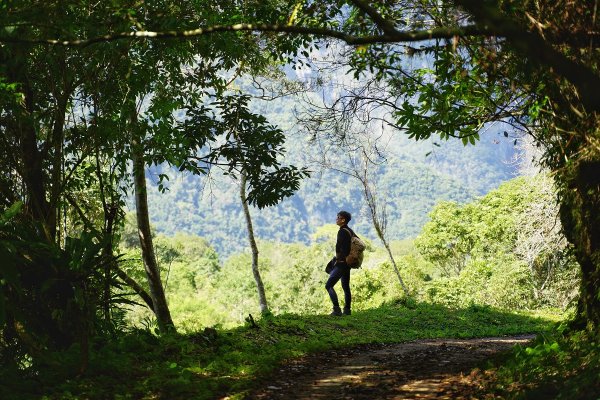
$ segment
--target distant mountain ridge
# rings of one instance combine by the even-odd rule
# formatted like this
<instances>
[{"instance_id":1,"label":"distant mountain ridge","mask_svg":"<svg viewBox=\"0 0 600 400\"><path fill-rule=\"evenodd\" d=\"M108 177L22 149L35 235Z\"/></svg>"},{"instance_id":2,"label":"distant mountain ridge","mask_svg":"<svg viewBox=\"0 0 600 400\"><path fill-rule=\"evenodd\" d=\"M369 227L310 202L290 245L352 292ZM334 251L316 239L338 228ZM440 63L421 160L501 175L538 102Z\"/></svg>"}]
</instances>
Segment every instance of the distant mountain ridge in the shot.
<instances>
[{"instance_id":1,"label":"distant mountain ridge","mask_svg":"<svg viewBox=\"0 0 600 400\"><path fill-rule=\"evenodd\" d=\"M501 140L499 133L487 133L476 146L465 147L456 140L434 145L433 141L415 142L400 134L392 142L389 149L388 163L378 167L374 174L379 188L378 195L386 200L389 238L393 240L416 236L427 219L427 214L439 200L451 200L464 203L484 194L516 175L516 167L509 162L515 155L514 144ZM150 216L156 231L169 235L184 232L204 237L213 245L222 259L248 247L245 222L239 198L239 188L232 178L213 172L213 183L204 177L188 176L160 167L154 167L148 170ZM255 234L259 239L289 242L310 242L310 237L320 225L334 223L336 212L344 208L353 214L352 226L361 235L372 239L376 237L371 225L361 186L350 177L339 172L325 170L316 172L304 181L299 192L274 207L252 211ZM285 161L300 166L311 148L299 134L289 134L286 146L288 150ZM289 111L279 107L270 107L266 115L271 122L290 121ZM167 173L172 176L167 193L159 193L156 187L157 173Z\"/></svg>"}]
</instances>

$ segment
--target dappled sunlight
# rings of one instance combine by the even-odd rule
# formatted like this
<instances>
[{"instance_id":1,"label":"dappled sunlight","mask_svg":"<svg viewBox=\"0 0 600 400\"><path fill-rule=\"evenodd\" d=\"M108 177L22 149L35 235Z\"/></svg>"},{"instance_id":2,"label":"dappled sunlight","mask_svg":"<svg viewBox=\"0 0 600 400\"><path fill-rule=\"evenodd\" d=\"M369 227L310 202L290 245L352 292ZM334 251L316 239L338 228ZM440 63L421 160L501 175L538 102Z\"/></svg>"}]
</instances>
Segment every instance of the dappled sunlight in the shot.
<instances>
[{"instance_id":1,"label":"dappled sunlight","mask_svg":"<svg viewBox=\"0 0 600 400\"><path fill-rule=\"evenodd\" d=\"M508 350L516 344L525 344L533 339L532 334L516 337L492 338L461 340L444 339L432 340L422 340L392 345L371 345L359 348L332 351L312 356L279 369L267 386L252 394L251 399L296 399L300 400L341 398L356 399L423 399L456 398L453 394L457 388L470 385L463 378L481 362L500 352Z\"/></svg>"}]
</instances>

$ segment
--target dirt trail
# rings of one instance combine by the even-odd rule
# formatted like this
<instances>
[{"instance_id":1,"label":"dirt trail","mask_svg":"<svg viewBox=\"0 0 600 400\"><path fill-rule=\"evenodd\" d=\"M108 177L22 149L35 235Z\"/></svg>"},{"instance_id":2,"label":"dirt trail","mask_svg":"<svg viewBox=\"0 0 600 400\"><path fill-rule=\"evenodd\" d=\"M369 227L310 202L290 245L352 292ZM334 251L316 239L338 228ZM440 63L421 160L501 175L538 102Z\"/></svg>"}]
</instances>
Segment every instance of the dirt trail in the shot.
<instances>
[{"instance_id":1,"label":"dirt trail","mask_svg":"<svg viewBox=\"0 0 600 400\"><path fill-rule=\"evenodd\" d=\"M471 370L492 356L509 349L516 344L524 344L534 338L533 334L519 336L472 339L448 339L426 340L390 345L366 345L347 349L331 351L318 355L312 355L294 361L280 368L269 380L264 382L261 388L249 394L246 399L349 399L357 400L390 399L469 399L473 391L470 386L468 376Z\"/></svg>"}]
</instances>

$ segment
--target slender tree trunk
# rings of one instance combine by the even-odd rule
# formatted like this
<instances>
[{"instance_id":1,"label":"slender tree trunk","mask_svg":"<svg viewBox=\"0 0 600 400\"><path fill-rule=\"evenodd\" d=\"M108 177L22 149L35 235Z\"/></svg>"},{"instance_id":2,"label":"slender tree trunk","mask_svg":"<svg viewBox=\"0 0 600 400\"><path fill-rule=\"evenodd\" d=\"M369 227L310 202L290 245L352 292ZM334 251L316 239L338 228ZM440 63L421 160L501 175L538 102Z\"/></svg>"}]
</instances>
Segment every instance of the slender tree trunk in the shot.
<instances>
[{"instance_id":1,"label":"slender tree trunk","mask_svg":"<svg viewBox=\"0 0 600 400\"><path fill-rule=\"evenodd\" d=\"M259 251L254 236L253 227L248 204L246 200L246 184L247 180L245 172L241 174L240 197L243 206L247 227L248 237L252 253L252 269L258 292L261 314L265 314L269 313L264 287L260 274L258 266L258 257Z\"/></svg>"},{"instance_id":2,"label":"slender tree trunk","mask_svg":"<svg viewBox=\"0 0 600 400\"><path fill-rule=\"evenodd\" d=\"M570 184L568 188L562 190L560 194L560 215L565 235L574 246L576 258L581 268L582 276L580 295L578 303L578 315L574 325L581 327L587 326L593 330L600 328L600 212L600 161L582 162L568 179Z\"/></svg>"},{"instance_id":3,"label":"slender tree trunk","mask_svg":"<svg viewBox=\"0 0 600 400\"><path fill-rule=\"evenodd\" d=\"M368 164L365 162L362 178L358 177L363 186L363 191L370 211L371 219L377 235L384 245L388 253L389 258L391 262L400 284L406 297L409 297L409 292L402 278L386 238L385 233L387 225L387 220L385 216L385 204L380 204L376 199L372 192L367 177L368 169Z\"/></svg>"},{"instance_id":4,"label":"slender tree trunk","mask_svg":"<svg viewBox=\"0 0 600 400\"><path fill-rule=\"evenodd\" d=\"M391 262L400 284L406 297L409 297L409 292L402 278L392 253L388 242L385 236L384 228L381 224L377 217L376 209L375 208L375 204L371 204L373 198L371 195L371 199L369 203L369 207L371 212L372 222L379 238L382 242L388 253L388 256Z\"/></svg>"},{"instance_id":5,"label":"slender tree trunk","mask_svg":"<svg viewBox=\"0 0 600 400\"><path fill-rule=\"evenodd\" d=\"M111 286L111 280L112 272L117 266L116 260L112 258L113 252L113 232L117 211L116 207L113 203L110 208L104 207L104 214L105 221L104 232L106 243L103 249L103 254L107 257L111 257L112 262L106 263L104 270L104 279L102 301L103 315L106 322L110 322L111 318L110 308Z\"/></svg>"},{"instance_id":6,"label":"slender tree trunk","mask_svg":"<svg viewBox=\"0 0 600 400\"><path fill-rule=\"evenodd\" d=\"M99 193L103 208L104 218L103 231L103 235L105 239L105 244L103 250L105 256L112 256L113 250L113 227L117 215L117 211L114 204L108 205L106 200L105 191L105 187L100 162L100 156L97 142L95 145L95 158L96 170L95 170L99 185ZM111 317L110 310L110 287L111 271L115 262L111 262L105 264L104 271L104 276L102 302L103 315L106 322L110 322Z\"/></svg>"},{"instance_id":7,"label":"slender tree trunk","mask_svg":"<svg viewBox=\"0 0 600 400\"><path fill-rule=\"evenodd\" d=\"M175 330L168 306L160 277L160 273L155 255L151 233L148 208L147 195L147 190L145 176L145 164L143 154L143 146L139 137L135 133L132 140L132 149L133 169L138 230L142 253L142 257L149 285L152 301L160 332L163 333Z\"/></svg>"},{"instance_id":8,"label":"slender tree trunk","mask_svg":"<svg viewBox=\"0 0 600 400\"><path fill-rule=\"evenodd\" d=\"M409 296L409 292L401 276L398 268L390 248L389 244L383 235L382 237L380 237L388 253L391 262L396 274L404 293L407 297Z\"/></svg>"},{"instance_id":9,"label":"slender tree trunk","mask_svg":"<svg viewBox=\"0 0 600 400\"><path fill-rule=\"evenodd\" d=\"M49 204L48 224L50 233L53 239L56 239L57 233L57 223L60 207L60 198L62 187L62 178L63 172L62 168L63 156L64 130L66 107L67 107L68 95L64 94L60 94L56 96L57 98L57 106L52 134L51 145L53 150L52 157L51 190ZM60 241L60 238L56 240Z\"/></svg>"}]
</instances>

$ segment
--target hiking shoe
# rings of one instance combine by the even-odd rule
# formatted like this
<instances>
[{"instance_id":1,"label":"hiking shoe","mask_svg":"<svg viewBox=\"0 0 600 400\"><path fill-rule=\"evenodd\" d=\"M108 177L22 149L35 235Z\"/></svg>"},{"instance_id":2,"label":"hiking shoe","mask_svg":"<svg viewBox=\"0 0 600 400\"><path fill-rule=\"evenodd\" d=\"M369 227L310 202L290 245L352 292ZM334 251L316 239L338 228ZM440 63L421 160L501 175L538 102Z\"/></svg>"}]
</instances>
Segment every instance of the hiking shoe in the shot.
<instances>
[{"instance_id":1,"label":"hiking shoe","mask_svg":"<svg viewBox=\"0 0 600 400\"><path fill-rule=\"evenodd\" d=\"M343 311L343 315L351 315L351 310L349 309L344 309Z\"/></svg>"},{"instance_id":2,"label":"hiking shoe","mask_svg":"<svg viewBox=\"0 0 600 400\"><path fill-rule=\"evenodd\" d=\"M330 316L341 316L343 315L341 310L338 308L334 308L332 312L331 311Z\"/></svg>"}]
</instances>

